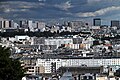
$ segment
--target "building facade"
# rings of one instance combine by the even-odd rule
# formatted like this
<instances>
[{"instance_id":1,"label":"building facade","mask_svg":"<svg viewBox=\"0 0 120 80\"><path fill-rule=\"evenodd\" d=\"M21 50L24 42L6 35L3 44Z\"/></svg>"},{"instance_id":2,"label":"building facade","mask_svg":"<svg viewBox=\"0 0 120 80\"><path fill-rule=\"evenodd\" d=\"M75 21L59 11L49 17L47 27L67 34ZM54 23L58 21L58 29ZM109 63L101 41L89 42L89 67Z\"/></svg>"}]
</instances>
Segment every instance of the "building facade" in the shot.
<instances>
[{"instance_id":1,"label":"building facade","mask_svg":"<svg viewBox=\"0 0 120 80\"><path fill-rule=\"evenodd\" d=\"M53 38L55 39L45 39L45 45L56 45L58 49L59 46L61 46L61 44L73 44L73 39L71 38L55 38L57 39Z\"/></svg>"},{"instance_id":2,"label":"building facade","mask_svg":"<svg viewBox=\"0 0 120 80\"><path fill-rule=\"evenodd\" d=\"M93 26L101 26L101 19L100 18L97 18L93 19Z\"/></svg>"},{"instance_id":3,"label":"building facade","mask_svg":"<svg viewBox=\"0 0 120 80\"><path fill-rule=\"evenodd\" d=\"M115 72L118 68L119 70L120 64L120 58L116 58L106 59L101 59L103 58L99 59L90 58L92 59L87 59L83 58L85 59L37 59L36 66L42 66L42 68L44 69L44 73L51 73L53 70L52 65L53 67L53 62L54 64L54 66L55 70L56 70L61 67L74 67L79 66L86 65L86 67L96 67L103 66L104 68L104 72L108 72L108 67L111 67L113 72ZM42 69L42 73L43 71Z\"/></svg>"},{"instance_id":4,"label":"building facade","mask_svg":"<svg viewBox=\"0 0 120 80\"><path fill-rule=\"evenodd\" d=\"M111 27L115 27L114 26L118 28L119 30L120 28L120 21L116 20L112 20L111 23Z\"/></svg>"}]
</instances>

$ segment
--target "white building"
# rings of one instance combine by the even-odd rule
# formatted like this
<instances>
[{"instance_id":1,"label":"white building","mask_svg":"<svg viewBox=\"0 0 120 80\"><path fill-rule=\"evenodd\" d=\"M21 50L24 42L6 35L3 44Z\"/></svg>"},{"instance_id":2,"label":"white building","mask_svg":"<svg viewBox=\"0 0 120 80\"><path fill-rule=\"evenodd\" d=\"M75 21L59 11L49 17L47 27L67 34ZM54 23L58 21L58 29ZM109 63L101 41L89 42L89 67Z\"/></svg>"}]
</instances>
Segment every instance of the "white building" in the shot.
<instances>
[{"instance_id":1,"label":"white building","mask_svg":"<svg viewBox=\"0 0 120 80\"><path fill-rule=\"evenodd\" d=\"M93 42L95 39L91 37L87 37L89 38L83 38L82 43L83 44L85 45L85 49L90 49L90 46L93 45Z\"/></svg>"},{"instance_id":2,"label":"white building","mask_svg":"<svg viewBox=\"0 0 120 80\"><path fill-rule=\"evenodd\" d=\"M31 38L28 36L15 36L15 40L17 41L26 40L24 39L28 40Z\"/></svg>"},{"instance_id":3,"label":"white building","mask_svg":"<svg viewBox=\"0 0 120 80\"><path fill-rule=\"evenodd\" d=\"M13 24L15 29L18 28L19 25L18 24L14 22L14 24Z\"/></svg>"},{"instance_id":4,"label":"white building","mask_svg":"<svg viewBox=\"0 0 120 80\"><path fill-rule=\"evenodd\" d=\"M45 45L57 45L57 47L61 46L61 44L73 44L73 42L72 38L55 38L57 39L53 38L55 39L51 38L47 38L49 39L45 39Z\"/></svg>"},{"instance_id":5,"label":"white building","mask_svg":"<svg viewBox=\"0 0 120 80\"><path fill-rule=\"evenodd\" d=\"M30 30L30 31L34 31L33 28L33 21L32 20L28 20L28 26Z\"/></svg>"},{"instance_id":6,"label":"white building","mask_svg":"<svg viewBox=\"0 0 120 80\"><path fill-rule=\"evenodd\" d=\"M28 43L32 45L33 43L33 38L25 35L23 36L15 36L15 37L14 41L21 42L23 43L21 44L28 44Z\"/></svg>"},{"instance_id":7,"label":"white building","mask_svg":"<svg viewBox=\"0 0 120 80\"><path fill-rule=\"evenodd\" d=\"M87 65L89 67L96 67L103 66L104 68L104 72L108 72L108 68L106 67L111 67L113 72L116 72L114 71L120 68L120 58L113 58L111 59L38 59L36 63L36 66L42 66L44 69L44 73L51 73L51 68L52 64L50 63L56 63L56 71L59 67L63 67L62 66L64 67L77 66Z\"/></svg>"},{"instance_id":8,"label":"white building","mask_svg":"<svg viewBox=\"0 0 120 80\"><path fill-rule=\"evenodd\" d=\"M0 28L4 28L7 29L13 27L14 27L14 23L13 20L1 20L0 23Z\"/></svg>"},{"instance_id":9,"label":"white building","mask_svg":"<svg viewBox=\"0 0 120 80\"><path fill-rule=\"evenodd\" d=\"M37 21L34 23L36 24L36 28L42 30L45 28L46 23L45 22Z\"/></svg>"},{"instance_id":10,"label":"white building","mask_svg":"<svg viewBox=\"0 0 120 80\"><path fill-rule=\"evenodd\" d=\"M56 70L63 65L61 65L62 63L61 59L37 59L36 66L40 68L41 68L40 74L41 73L51 73L52 71L52 66L51 68L53 62L54 64L55 62L55 66L53 66L57 69Z\"/></svg>"}]
</instances>

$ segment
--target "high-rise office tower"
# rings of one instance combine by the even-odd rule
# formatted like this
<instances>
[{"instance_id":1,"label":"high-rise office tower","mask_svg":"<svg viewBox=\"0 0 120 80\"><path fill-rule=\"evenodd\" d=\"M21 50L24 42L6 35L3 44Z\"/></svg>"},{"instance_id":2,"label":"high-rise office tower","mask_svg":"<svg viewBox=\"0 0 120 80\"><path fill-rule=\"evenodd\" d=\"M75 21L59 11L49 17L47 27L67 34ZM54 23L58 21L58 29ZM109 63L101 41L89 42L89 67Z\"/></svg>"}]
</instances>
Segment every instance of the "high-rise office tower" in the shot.
<instances>
[{"instance_id":1,"label":"high-rise office tower","mask_svg":"<svg viewBox=\"0 0 120 80\"><path fill-rule=\"evenodd\" d=\"M116 20L112 20L111 23L111 27L112 27L116 26L119 30L120 28L120 21Z\"/></svg>"},{"instance_id":2,"label":"high-rise office tower","mask_svg":"<svg viewBox=\"0 0 120 80\"><path fill-rule=\"evenodd\" d=\"M97 18L93 19L93 26L101 26L101 19L100 18Z\"/></svg>"},{"instance_id":3,"label":"high-rise office tower","mask_svg":"<svg viewBox=\"0 0 120 80\"><path fill-rule=\"evenodd\" d=\"M27 23L28 26L31 30L33 27L33 21L32 20L28 20Z\"/></svg>"}]
</instances>

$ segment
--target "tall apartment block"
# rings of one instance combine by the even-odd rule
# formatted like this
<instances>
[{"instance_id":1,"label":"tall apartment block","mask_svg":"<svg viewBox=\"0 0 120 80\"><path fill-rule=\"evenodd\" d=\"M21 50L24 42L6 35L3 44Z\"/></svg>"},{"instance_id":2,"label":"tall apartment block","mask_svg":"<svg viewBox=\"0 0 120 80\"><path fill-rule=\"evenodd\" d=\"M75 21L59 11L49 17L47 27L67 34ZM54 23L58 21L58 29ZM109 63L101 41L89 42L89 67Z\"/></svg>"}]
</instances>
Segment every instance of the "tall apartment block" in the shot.
<instances>
[{"instance_id":1,"label":"tall apartment block","mask_svg":"<svg viewBox=\"0 0 120 80\"><path fill-rule=\"evenodd\" d=\"M12 25L14 25L12 20L1 20L0 23L0 28L10 28L14 26Z\"/></svg>"},{"instance_id":2,"label":"tall apartment block","mask_svg":"<svg viewBox=\"0 0 120 80\"><path fill-rule=\"evenodd\" d=\"M120 21L116 20L112 20L111 23L111 27L112 27L116 26L119 30L120 28Z\"/></svg>"},{"instance_id":3,"label":"tall apartment block","mask_svg":"<svg viewBox=\"0 0 120 80\"><path fill-rule=\"evenodd\" d=\"M93 19L93 26L101 26L101 19L100 18L97 18Z\"/></svg>"}]
</instances>

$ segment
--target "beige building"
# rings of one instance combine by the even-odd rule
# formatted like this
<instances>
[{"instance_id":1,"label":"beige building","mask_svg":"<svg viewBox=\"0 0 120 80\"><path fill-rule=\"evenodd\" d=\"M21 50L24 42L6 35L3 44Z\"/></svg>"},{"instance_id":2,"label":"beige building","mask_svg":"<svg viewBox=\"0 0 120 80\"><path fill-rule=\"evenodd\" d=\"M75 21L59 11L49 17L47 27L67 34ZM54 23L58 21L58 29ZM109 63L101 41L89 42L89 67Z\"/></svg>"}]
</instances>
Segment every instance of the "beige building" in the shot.
<instances>
[{"instance_id":1,"label":"beige building","mask_svg":"<svg viewBox=\"0 0 120 80\"><path fill-rule=\"evenodd\" d=\"M68 26L72 28L73 31L78 30L78 31L82 29L82 27L85 27L85 22L81 21L70 21L72 22L68 22Z\"/></svg>"},{"instance_id":2,"label":"beige building","mask_svg":"<svg viewBox=\"0 0 120 80\"><path fill-rule=\"evenodd\" d=\"M41 30L41 29L45 28L46 24L45 22L37 21L35 23L37 28Z\"/></svg>"},{"instance_id":3,"label":"beige building","mask_svg":"<svg viewBox=\"0 0 120 80\"><path fill-rule=\"evenodd\" d=\"M96 76L96 80L108 80L107 76L103 75L99 75L101 76Z\"/></svg>"},{"instance_id":4,"label":"beige building","mask_svg":"<svg viewBox=\"0 0 120 80\"><path fill-rule=\"evenodd\" d=\"M41 65L35 67L35 72L36 74L45 73L45 67Z\"/></svg>"}]
</instances>

